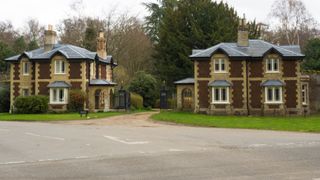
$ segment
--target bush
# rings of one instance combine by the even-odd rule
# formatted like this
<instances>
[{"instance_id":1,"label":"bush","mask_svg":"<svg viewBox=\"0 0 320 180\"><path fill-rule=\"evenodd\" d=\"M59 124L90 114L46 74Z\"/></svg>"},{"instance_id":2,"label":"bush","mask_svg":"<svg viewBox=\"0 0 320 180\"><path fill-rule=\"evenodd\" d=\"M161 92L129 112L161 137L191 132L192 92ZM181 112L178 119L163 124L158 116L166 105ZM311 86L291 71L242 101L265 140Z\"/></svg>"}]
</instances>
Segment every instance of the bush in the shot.
<instances>
[{"instance_id":1,"label":"bush","mask_svg":"<svg viewBox=\"0 0 320 180\"><path fill-rule=\"evenodd\" d=\"M130 99L131 107L133 107L135 109L142 109L144 108L143 103L143 97L135 93L130 93Z\"/></svg>"},{"instance_id":2,"label":"bush","mask_svg":"<svg viewBox=\"0 0 320 180\"><path fill-rule=\"evenodd\" d=\"M85 102L86 98L86 93L80 90L71 90L69 94L69 97L68 110L73 112L77 112L83 109L84 107Z\"/></svg>"},{"instance_id":3,"label":"bush","mask_svg":"<svg viewBox=\"0 0 320 180\"><path fill-rule=\"evenodd\" d=\"M142 96L143 98L143 103L144 107L146 107L153 106L155 102L157 95L158 92L156 86L157 86L157 82L155 78L150 74L148 74L142 71L136 73L132 81L129 86L129 90Z\"/></svg>"},{"instance_id":4,"label":"bush","mask_svg":"<svg viewBox=\"0 0 320 180\"><path fill-rule=\"evenodd\" d=\"M35 114L46 113L48 110L48 104L49 100L48 97L44 96L24 96L26 97L21 96L19 97L17 97L14 103L14 111L15 113L24 114Z\"/></svg>"},{"instance_id":5,"label":"bush","mask_svg":"<svg viewBox=\"0 0 320 180\"><path fill-rule=\"evenodd\" d=\"M176 107L176 99L168 99L168 103L167 101L168 105L168 109L175 109ZM155 108L160 108L160 99L157 99L154 105Z\"/></svg>"},{"instance_id":6,"label":"bush","mask_svg":"<svg viewBox=\"0 0 320 180\"><path fill-rule=\"evenodd\" d=\"M10 92L9 90L4 88L0 88L0 112L9 112L10 108Z\"/></svg>"},{"instance_id":7,"label":"bush","mask_svg":"<svg viewBox=\"0 0 320 180\"><path fill-rule=\"evenodd\" d=\"M154 106L154 108L160 108L160 99L156 99Z\"/></svg>"}]
</instances>

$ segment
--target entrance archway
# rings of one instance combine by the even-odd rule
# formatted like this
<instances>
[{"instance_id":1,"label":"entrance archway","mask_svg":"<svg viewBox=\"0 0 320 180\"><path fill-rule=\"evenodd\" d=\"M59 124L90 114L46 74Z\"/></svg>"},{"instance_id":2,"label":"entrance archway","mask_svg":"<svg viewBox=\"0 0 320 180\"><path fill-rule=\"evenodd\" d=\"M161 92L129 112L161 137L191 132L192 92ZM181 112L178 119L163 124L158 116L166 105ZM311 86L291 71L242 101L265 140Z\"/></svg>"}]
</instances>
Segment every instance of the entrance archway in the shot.
<instances>
[{"instance_id":1,"label":"entrance archway","mask_svg":"<svg viewBox=\"0 0 320 180\"><path fill-rule=\"evenodd\" d=\"M101 97L100 99L101 94L101 90L99 89L95 91L95 109L100 109L100 103L101 105L100 101Z\"/></svg>"},{"instance_id":2,"label":"entrance archway","mask_svg":"<svg viewBox=\"0 0 320 180\"><path fill-rule=\"evenodd\" d=\"M182 108L185 109L189 110L192 109L193 101L193 93L191 89L187 88L183 90L182 93Z\"/></svg>"}]
</instances>

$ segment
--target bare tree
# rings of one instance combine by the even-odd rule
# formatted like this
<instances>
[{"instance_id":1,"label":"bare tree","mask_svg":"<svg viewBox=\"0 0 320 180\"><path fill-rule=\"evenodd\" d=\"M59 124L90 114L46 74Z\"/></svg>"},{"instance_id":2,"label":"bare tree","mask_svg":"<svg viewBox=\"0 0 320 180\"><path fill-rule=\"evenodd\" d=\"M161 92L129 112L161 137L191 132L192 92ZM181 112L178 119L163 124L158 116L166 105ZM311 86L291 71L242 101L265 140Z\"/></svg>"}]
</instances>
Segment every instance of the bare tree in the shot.
<instances>
[{"instance_id":1,"label":"bare tree","mask_svg":"<svg viewBox=\"0 0 320 180\"><path fill-rule=\"evenodd\" d=\"M318 33L317 28L317 23L311 15L306 8L304 4L301 0L276 0L273 5L270 15L276 20L277 26L273 33L275 37L271 40L274 41L291 45L304 45L307 40L314 36Z\"/></svg>"},{"instance_id":2,"label":"bare tree","mask_svg":"<svg viewBox=\"0 0 320 180\"><path fill-rule=\"evenodd\" d=\"M45 29L45 27L40 25L38 20L33 18L34 19L29 19L26 23L23 33L23 35L27 43L31 43L29 42L33 41L37 42L38 45L42 45L43 43L43 33Z\"/></svg>"}]
</instances>

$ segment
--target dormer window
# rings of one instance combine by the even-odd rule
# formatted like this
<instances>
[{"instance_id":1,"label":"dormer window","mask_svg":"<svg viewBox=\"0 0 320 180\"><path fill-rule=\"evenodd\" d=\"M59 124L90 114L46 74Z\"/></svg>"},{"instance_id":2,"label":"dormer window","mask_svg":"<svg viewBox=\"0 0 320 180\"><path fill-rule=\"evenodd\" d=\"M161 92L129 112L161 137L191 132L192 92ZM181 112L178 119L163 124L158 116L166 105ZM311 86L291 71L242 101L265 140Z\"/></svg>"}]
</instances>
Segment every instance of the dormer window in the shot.
<instances>
[{"instance_id":1,"label":"dormer window","mask_svg":"<svg viewBox=\"0 0 320 180\"><path fill-rule=\"evenodd\" d=\"M223 59L215 59L214 62L214 69L216 73L226 72L225 69L225 60Z\"/></svg>"},{"instance_id":2,"label":"dormer window","mask_svg":"<svg viewBox=\"0 0 320 180\"><path fill-rule=\"evenodd\" d=\"M28 74L29 76L29 71L30 67L29 66L29 62L23 62L23 75L27 76Z\"/></svg>"},{"instance_id":3,"label":"dormer window","mask_svg":"<svg viewBox=\"0 0 320 180\"><path fill-rule=\"evenodd\" d=\"M55 74L65 74L65 62L62 60L56 60L55 63Z\"/></svg>"},{"instance_id":4,"label":"dormer window","mask_svg":"<svg viewBox=\"0 0 320 180\"><path fill-rule=\"evenodd\" d=\"M279 72L279 59L274 58L271 58L267 59L267 72L270 73L275 73Z\"/></svg>"}]
</instances>

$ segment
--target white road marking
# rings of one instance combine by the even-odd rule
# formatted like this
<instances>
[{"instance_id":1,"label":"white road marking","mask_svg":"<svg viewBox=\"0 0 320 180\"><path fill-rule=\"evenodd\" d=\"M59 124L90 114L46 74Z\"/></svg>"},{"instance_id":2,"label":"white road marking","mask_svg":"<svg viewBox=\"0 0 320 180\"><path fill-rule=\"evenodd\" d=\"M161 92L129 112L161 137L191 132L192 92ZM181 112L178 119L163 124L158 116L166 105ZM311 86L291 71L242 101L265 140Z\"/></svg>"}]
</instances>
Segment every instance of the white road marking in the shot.
<instances>
[{"instance_id":1,"label":"white road marking","mask_svg":"<svg viewBox=\"0 0 320 180\"><path fill-rule=\"evenodd\" d=\"M17 164L25 163L25 161L12 161L10 162L0 163L0 165L4 165Z\"/></svg>"},{"instance_id":2,"label":"white road marking","mask_svg":"<svg viewBox=\"0 0 320 180\"><path fill-rule=\"evenodd\" d=\"M113 141L119 142L124 144L131 145L147 144L150 142L146 141L133 141L131 142L119 139L119 138L111 136L108 136L104 135L104 137Z\"/></svg>"},{"instance_id":3,"label":"white road marking","mask_svg":"<svg viewBox=\"0 0 320 180\"><path fill-rule=\"evenodd\" d=\"M79 157L75 157L75 159L85 159L90 157L87 156L77 156Z\"/></svg>"},{"instance_id":4,"label":"white road marking","mask_svg":"<svg viewBox=\"0 0 320 180\"><path fill-rule=\"evenodd\" d=\"M181 152L185 150L177 149L169 149L170 152Z\"/></svg>"},{"instance_id":5,"label":"white road marking","mask_svg":"<svg viewBox=\"0 0 320 180\"><path fill-rule=\"evenodd\" d=\"M251 144L253 145L249 145L249 147L265 147L269 145L266 144Z\"/></svg>"},{"instance_id":6,"label":"white road marking","mask_svg":"<svg viewBox=\"0 0 320 180\"><path fill-rule=\"evenodd\" d=\"M56 140L63 141L66 139L58 137L46 136L40 135L28 132L24 134L31 136L32 136L45 138L50 139Z\"/></svg>"}]
</instances>

